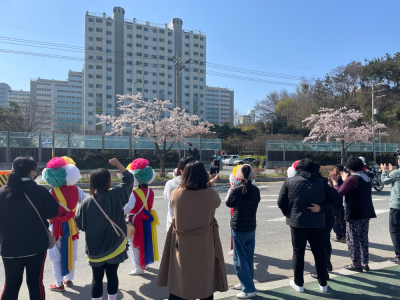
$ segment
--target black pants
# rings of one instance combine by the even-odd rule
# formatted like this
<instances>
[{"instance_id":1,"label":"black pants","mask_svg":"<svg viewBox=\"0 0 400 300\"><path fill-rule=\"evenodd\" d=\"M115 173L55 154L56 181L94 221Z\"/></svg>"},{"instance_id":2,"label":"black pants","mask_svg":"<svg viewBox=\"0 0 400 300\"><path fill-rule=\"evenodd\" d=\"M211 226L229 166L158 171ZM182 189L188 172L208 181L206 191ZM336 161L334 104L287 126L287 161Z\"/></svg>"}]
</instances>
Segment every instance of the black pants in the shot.
<instances>
[{"instance_id":1,"label":"black pants","mask_svg":"<svg viewBox=\"0 0 400 300\"><path fill-rule=\"evenodd\" d=\"M332 209L327 212L326 213L326 223L325 227L323 231L323 240L326 257L327 262L330 262L330 258L332 253L332 247L330 238L332 229L334 227L335 223L335 217L333 209Z\"/></svg>"},{"instance_id":2,"label":"black pants","mask_svg":"<svg viewBox=\"0 0 400 300\"><path fill-rule=\"evenodd\" d=\"M293 259L294 277L294 281L297 286L303 286L304 282L304 258L306 245L307 241L309 242L314 258L319 283L322 287L327 285L327 278L328 274L325 254L323 228L297 228L291 227L291 231L293 250Z\"/></svg>"},{"instance_id":3,"label":"black pants","mask_svg":"<svg viewBox=\"0 0 400 300\"><path fill-rule=\"evenodd\" d=\"M46 252L23 258L3 258L3 262L5 270L5 284L1 299L2 300L17 300L19 292L23 279L24 270L26 269L26 280L30 296L30 300L45 300L45 290L43 284L43 273L47 251Z\"/></svg>"},{"instance_id":4,"label":"black pants","mask_svg":"<svg viewBox=\"0 0 400 300\"><path fill-rule=\"evenodd\" d=\"M339 239L346 237L346 222L344 219L344 208L343 206L339 209L334 209L335 217L335 223L333 229L336 235L336 238Z\"/></svg>"},{"instance_id":5,"label":"black pants","mask_svg":"<svg viewBox=\"0 0 400 300\"><path fill-rule=\"evenodd\" d=\"M106 273L107 281L107 291L109 295L117 294L118 290L119 281L117 271L120 264L111 264L105 263L104 265L97 267L92 267L93 278L92 281L92 298L98 298L102 297L103 293L103 281L104 273Z\"/></svg>"},{"instance_id":6,"label":"black pants","mask_svg":"<svg viewBox=\"0 0 400 300\"><path fill-rule=\"evenodd\" d=\"M170 294L168 300L186 300L184 299L172 294ZM211 300L215 299L213 297L213 295L209 296L208 298L200 299L201 300Z\"/></svg>"},{"instance_id":7,"label":"black pants","mask_svg":"<svg viewBox=\"0 0 400 300\"><path fill-rule=\"evenodd\" d=\"M390 232L392 240L395 250L396 257L400 258L400 210L395 209L391 208L390 211L389 219L390 223L389 224Z\"/></svg>"}]
</instances>

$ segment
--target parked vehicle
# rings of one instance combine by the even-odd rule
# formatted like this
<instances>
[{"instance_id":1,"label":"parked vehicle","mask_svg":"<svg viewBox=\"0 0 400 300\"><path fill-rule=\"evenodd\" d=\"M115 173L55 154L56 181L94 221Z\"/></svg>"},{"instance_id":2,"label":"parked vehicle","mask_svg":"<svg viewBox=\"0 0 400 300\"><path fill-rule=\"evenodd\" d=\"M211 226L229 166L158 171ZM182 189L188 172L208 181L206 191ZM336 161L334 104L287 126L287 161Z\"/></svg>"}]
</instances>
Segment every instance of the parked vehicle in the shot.
<instances>
[{"instance_id":1,"label":"parked vehicle","mask_svg":"<svg viewBox=\"0 0 400 300\"><path fill-rule=\"evenodd\" d=\"M370 178L372 187L377 191L382 191L384 187L384 185L381 180L382 171L379 166L375 163L373 162L369 162L369 166L370 170L367 170L366 173Z\"/></svg>"},{"instance_id":2,"label":"parked vehicle","mask_svg":"<svg viewBox=\"0 0 400 300\"><path fill-rule=\"evenodd\" d=\"M222 160L222 163L225 165L233 165L233 163L234 161L239 159L239 155L226 155L226 158Z\"/></svg>"},{"instance_id":3,"label":"parked vehicle","mask_svg":"<svg viewBox=\"0 0 400 300\"><path fill-rule=\"evenodd\" d=\"M256 161L256 159L254 158L249 157L247 158L242 159L238 159L234 161L233 160L233 165L235 166L237 165L248 164L252 166L254 166Z\"/></svg>"}]
</instances>

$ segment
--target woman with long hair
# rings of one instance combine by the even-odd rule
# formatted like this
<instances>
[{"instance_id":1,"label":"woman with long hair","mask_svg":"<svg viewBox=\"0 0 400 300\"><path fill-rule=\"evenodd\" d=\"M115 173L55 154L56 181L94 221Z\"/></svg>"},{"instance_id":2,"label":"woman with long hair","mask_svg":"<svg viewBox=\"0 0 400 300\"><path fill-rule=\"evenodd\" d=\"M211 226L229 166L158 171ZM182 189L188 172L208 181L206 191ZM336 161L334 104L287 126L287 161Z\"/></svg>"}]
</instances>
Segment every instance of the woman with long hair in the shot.
<instances>
[{"instance_id":1,"label":"woman with long hair","mask_svg":"<svg viewBox=\"0 0 400 300\"><path fill-rule=\"evenodd\" d=\"M157 282L157 286L166 286L170 300L191 299L203 299L212 300L214 292L218 291L223 292L228 290L227 278L221 242L219 236L218 224L214 217L216 209L220 206L221 200L217 192L211 187L212 181L209 181L209 176L201 161L192 161L186 165L182 177L181 186L172 192L170 198L174 211L174 218L168 232Z\"/></svg>"},{"instance_id":2,"label":"woman with long hair","mask_svg":"<svg viewBox=\"0 0 400 300\"><path fill-rule=\"evenodd\" d=\"M1 254L5 271L5 284L1 299L4 300L11 300L18 299L19 291L22 283L24 271L26 271L26 280L28 287L31 300L40 300L45 299L45 290L43 284L43 272L47 250L49 246L49 240L46 229L50 226L47 220L56 217L58 213L59 206L57 202L45 187L40 186L36 184L35 180L38 174L37 165L36 161L31 157L18 157L13 162L13 169L8 178L6 185L0 189L0 244Z\"/></svg>"},{"instance_id":3,"label":"woman with long hair","mask_svg":"<svg viewBox=\"0 0 400 300\"><path fill-rule=\"evenodd\" d=\"M233 239L233 258L235 270L240 282L240 283L234 286L234 289L243 291L236 296L240 299L247 299L256 296L256 289L253 281L254 277L254 258L253 260L255 245L256 217L258 205L260 201L260 192L258 188L251 183L255 178L255 174L250 165L245 164L236 171L235 177L240 180L240 185L235 187L235 183L231 183L231 187L232 191L226 201L226 205L234 210L230 223Z\"/></svg>"},{"instance_id":4,"label":"woman with long hair","mask_svg":"<svg viewBox=\"0 0 400 300\"><path fill-rule=\"evenodd\" d=\"M134 177L115 157L108 162L113 166L117 167L122 174L122 182L111 190L111 174L106 168L93 170L90 176L90 196L85 199L79 207L76 214L76 225L80 230L85 232L86 246L86 252L89 264L92 268L93 277L92 282L92 299L97 300L102 299L103 291L103 278L105 272L107 277L107 291L109 300L115 300L117 295L119 282L117 271L120 263L124 262L128 258L127 251L127 243L126 239L127 227L125 222L124 207L128 202L132 189Z\"/></svg>"}]
</instances>

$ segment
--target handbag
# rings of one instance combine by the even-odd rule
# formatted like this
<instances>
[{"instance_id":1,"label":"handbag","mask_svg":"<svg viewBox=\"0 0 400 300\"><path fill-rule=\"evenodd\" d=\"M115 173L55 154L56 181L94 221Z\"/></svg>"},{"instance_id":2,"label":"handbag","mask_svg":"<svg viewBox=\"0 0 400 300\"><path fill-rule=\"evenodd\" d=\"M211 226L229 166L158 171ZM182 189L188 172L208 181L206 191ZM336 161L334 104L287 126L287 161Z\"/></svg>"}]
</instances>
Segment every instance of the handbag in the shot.
<instances>
[{"instance_id":1,"label":"handbag","mask_svg":"<svg viewBox=\"0 0 400 300\"><path fill-rule=\"evenodd\" d=\"M25 196L29 202L35 210L41 221L46 231L49 243L48 249L52 249L56 243L54 235L50 232L44 223L39 213L34 205L31 201L29 197L28 197L26 193L24 193Z\"/></svg>"},{"instance_id":2,"label":"handbag","mask_svg":"<svg viewBox=\"0 0 400 300\"><path fill-rule=\"evenodd\" d=\"M142 211L145 206L146 205L149 194L149 190L150 190L148 187L146 198L144 203L141 209L135 214L131 214L129 215L133 215L132 222L132 223L127 222L127 239L129 239L133 237L135 233L135 228L133 224L134 220L136 216L137 215Z\"/></svg>"},{"instance_id":3,"label":"handbag","mask_svg":"<svg viewBox=\"0 0 400 300\"><path fill-rule=\"evenodd\" d=\"M104 215L106 218L110 223L117 235L120 236L120 234L117 229L117 228L121 231L125 238L125 239L127 238L125 234L119 226L113 221L109 218L109 217L104 211L95 199L93 195L91 197L101 211Z\"/></svg>"}]
</instances>

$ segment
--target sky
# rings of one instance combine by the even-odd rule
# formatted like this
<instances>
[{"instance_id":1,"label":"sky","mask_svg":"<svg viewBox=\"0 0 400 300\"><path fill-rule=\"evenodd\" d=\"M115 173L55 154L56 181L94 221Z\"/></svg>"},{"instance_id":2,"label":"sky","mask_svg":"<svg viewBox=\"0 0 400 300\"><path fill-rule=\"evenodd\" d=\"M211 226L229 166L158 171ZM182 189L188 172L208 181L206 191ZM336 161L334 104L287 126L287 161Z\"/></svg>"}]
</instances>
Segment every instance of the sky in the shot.
<instances>
[{"instance_id":1,"label":"sky","mask_svg":"<svg viewBox=\"0 0 400 300\"><path fill-rule=\"evenodd\" d=\"M11 44L8 38L24 39L42 42L84 47L84 16L87 11L112 15L113 6L119 6L125 8L125 18L141 20L160 24L169 23L174 18L182 18L184 30L199 30L207 34L207 62L231 67L271 73L311 78L322 77L336 67L354 61L362 61L395 53L400 51L400 41L398 32L400 1L396 0L278 0L249 0L245 1L231 0L210 0L194 1L190 0L150 1L110 1L42 0L38 1L24 0L1 0L0 9L0 81L9 84L13 90L29 90L30 79L39 77L47 79L67 80L67 70L82 71L84 61L52 58L1 52L5 50L11 50L84 58L83 53L17 45ZM285 88L293 92L299 80L262 76L224 70L208 67L207 70L261 80L285 83L290 85L236 79L207 75L207 85L225 87L235 90L235 108L241 113L253 108L255 102L264 99L267 94Z\"/></svg>"}]
</instances>

